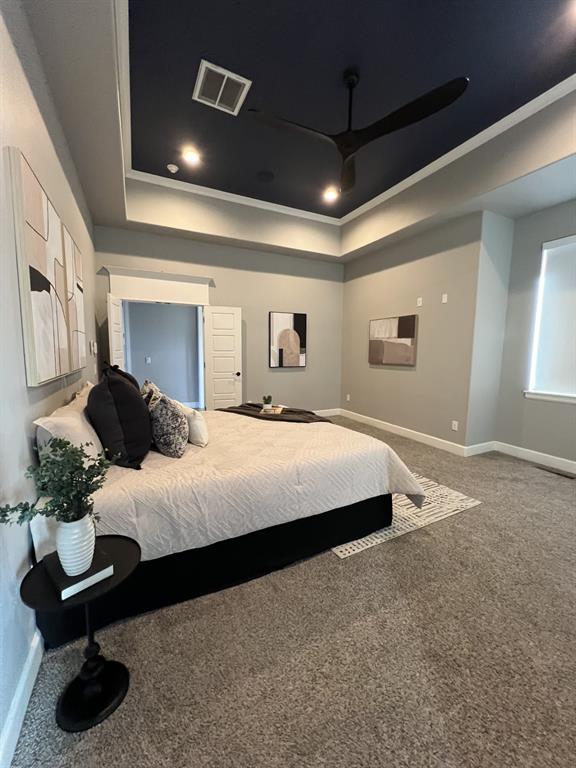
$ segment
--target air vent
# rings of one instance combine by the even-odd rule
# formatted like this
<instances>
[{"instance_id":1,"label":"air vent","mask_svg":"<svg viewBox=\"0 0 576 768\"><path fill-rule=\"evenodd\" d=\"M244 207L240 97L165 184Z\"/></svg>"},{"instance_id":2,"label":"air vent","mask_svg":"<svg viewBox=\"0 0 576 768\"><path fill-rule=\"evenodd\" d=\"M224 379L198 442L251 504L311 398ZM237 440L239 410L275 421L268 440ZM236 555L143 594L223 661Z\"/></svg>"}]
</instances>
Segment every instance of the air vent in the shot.
<instances>
[{"instance_id":1,"label":"air vent","mask_svg":"<svg viewBox=\"0 0 576 768\"><path fill-rule=\"evenodd\" d=\"M226 112L233 115L237 115L245 99L252 82L247 79L204 60L201 61L192 98L206 105Z\"/></svg>"}]
</instances>

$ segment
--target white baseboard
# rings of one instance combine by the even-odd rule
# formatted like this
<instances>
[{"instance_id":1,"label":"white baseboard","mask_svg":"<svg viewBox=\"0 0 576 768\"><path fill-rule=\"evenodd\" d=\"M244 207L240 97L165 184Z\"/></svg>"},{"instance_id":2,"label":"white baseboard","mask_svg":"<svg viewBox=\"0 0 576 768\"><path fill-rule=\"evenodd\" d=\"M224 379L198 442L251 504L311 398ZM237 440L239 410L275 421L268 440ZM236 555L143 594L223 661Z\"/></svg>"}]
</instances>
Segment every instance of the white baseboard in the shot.
<instances>
[{"instance_id":1,"label":"white baseboard","mask_svg":"<svg viewBox=\"0 0 576 768\"><path fill-rule=\"evenodd\" d=\"M318 412L324 415L340 415L413 440L417 441L462 457L469 457L493 451L500 452L527 461L569 473L576 474L576 461L571 460L508 444L497 441L492 441L466 446L455 443L423 433L344 409L333 409L332 411Z\"/></svg>"},{"instance_id":2,"label":"white baseboard","mask_svg":"<svg viewBox=\"0 0 576 768\"><path fill-rule=\"evenodd\" d=\"M341 415L343 410L340 408L333 408L331 409L314 410L317 415L318 415L327 417Z\"/></svg>"},{"instance_id":3,"label":"white baseboard","mask_svg":"<svg viewBox=\"0 0 576 768\"><path fill-rule=\"evenodd\" d=\"M527 461L572 474L576 474L576 461L556 456L543 453L533 450L496 441L494 441L492 450L496 451Z\"/></svg>"},{"instance_id":4,"label":"white baseboard","mask_svg":"<svg viewBox=\"0 0 576 768\"><path fill-rule=\"evenodd\" d=\"M4 724L0 736L0 768L9 768L13 757L26 711L43 655L43 646L42 637L37 629L31 639L29 650Z\"/></svg>"},{"instance_id":5,"label":"white baseboard","mask_svg":"<svg viewBox=\"0 0 576 768\"><path fill-rule=\"evenodd\" d=\"M467 455L467 448L462 445L424 433L390 423L341 408L340 415L371 426L429 445L462 457Z\"/></svg>"}]
</instances>

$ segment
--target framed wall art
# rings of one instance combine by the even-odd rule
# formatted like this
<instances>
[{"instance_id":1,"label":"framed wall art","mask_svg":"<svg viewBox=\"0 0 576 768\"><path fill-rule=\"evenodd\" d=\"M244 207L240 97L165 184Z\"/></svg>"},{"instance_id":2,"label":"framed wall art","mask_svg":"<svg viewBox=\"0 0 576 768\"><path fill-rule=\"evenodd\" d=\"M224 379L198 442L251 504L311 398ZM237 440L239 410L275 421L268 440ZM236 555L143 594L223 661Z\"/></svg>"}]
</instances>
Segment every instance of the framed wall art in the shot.
<instances>
[{"instance_id":1,"label":"framed wall art","mask_svg":"<svg viewBox=\"0 0 576 768\"><path fill-rule=\"evenodd\" d=\"M415 366L416 360L417 315L408 315L371 320L369 326L369 365Z\"/></svg>"},{"instance_id":2,"label":"framed wall art","mask_svg":"<svg viewBox=\"0 0 576 768\"><path fill-rule=\"evenodd\" d=\"M86 365L86 343L84 309L84 296L81 254L27 160L18 149L9 148L18 273L27 381L28 386L37 386L82 368Z\"/></svg>"},{"instance_id":3,"label":"framed wall art","mask_svg":"<svg viewBox=\"0 0 576 768\"><path fill-rule=\"evenodd\" d=\"M269 312L269 368L289 368L306 366L307 315L303 313L293 313Z\"/></svg>"}]
</instances>

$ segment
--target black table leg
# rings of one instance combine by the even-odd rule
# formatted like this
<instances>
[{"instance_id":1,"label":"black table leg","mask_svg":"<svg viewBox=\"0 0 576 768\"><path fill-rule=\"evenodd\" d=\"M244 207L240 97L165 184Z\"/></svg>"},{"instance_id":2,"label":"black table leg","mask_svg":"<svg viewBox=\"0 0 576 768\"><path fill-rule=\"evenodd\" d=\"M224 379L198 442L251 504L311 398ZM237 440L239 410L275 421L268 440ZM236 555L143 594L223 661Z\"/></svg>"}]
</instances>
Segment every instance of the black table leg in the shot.
<instances>
[{"instance_id":1,"label":"black table leg","mask_svg":"<svg viewBox=\"0 0 576 768\"><path fill-rule=\"evenodd\" d=\"M78 676L71 681L59 698L56 713L56 720L59 727L68 732L76 732L86 730L104 721L122 702L129 688L129 671L123 664L105 659L100 652L100 646L95 640L90 618L89 603L85 603L85 613L87 644L84 653L85 660Z\"/></svg>"}]
</instances>

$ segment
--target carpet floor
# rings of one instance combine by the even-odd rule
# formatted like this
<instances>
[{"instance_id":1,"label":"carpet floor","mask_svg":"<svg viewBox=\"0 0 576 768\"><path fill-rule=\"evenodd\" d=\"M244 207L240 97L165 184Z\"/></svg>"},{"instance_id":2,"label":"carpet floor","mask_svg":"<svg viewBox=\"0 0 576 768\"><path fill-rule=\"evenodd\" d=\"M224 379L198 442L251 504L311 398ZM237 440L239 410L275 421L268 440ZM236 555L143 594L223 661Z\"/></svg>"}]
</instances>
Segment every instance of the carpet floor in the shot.
<instances>
[{"instance_id":1,"label":"carpet floor","mask_svg":"<svg viewBox=\"0 0 576 768\"><path fill-rule=\"evenodd\" d=\"M131 686L124 703L105 723L80 735L58 730L53 717L58 693L79 668L82 642L45 654L20 737L13 768L321 768L561 768L574 765L576 741L576 482L496 453L464 459L339 417L335 422L373 435L388 442L414 471L482 501L482 505L344 560L329 552L258 580L112 626L97 635L105 654L130 666Z\"/></svg>"}]
</instances>

